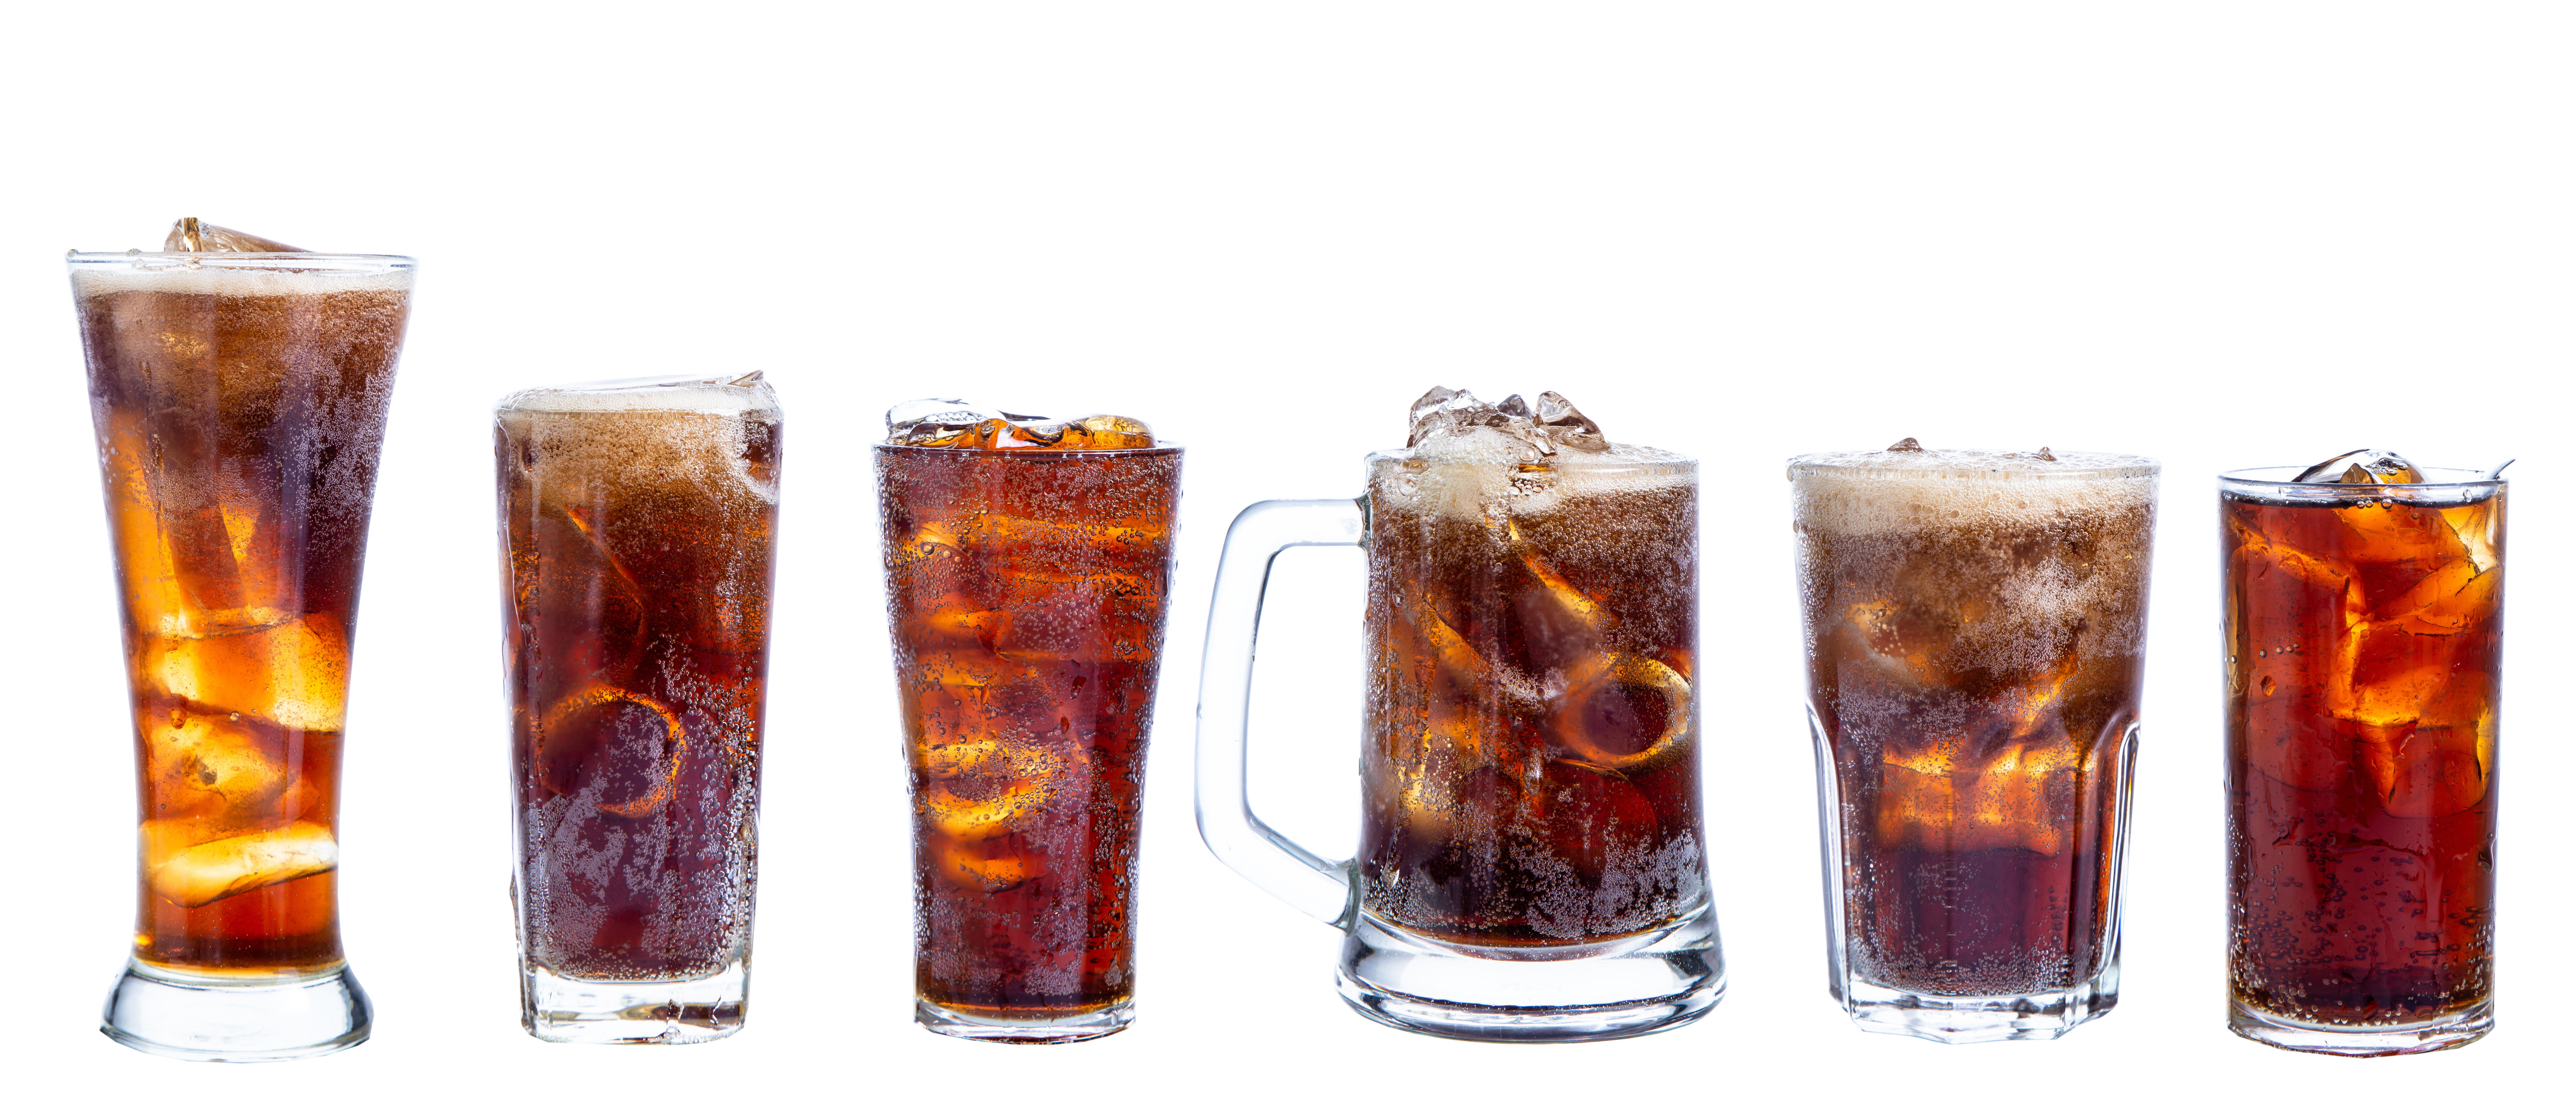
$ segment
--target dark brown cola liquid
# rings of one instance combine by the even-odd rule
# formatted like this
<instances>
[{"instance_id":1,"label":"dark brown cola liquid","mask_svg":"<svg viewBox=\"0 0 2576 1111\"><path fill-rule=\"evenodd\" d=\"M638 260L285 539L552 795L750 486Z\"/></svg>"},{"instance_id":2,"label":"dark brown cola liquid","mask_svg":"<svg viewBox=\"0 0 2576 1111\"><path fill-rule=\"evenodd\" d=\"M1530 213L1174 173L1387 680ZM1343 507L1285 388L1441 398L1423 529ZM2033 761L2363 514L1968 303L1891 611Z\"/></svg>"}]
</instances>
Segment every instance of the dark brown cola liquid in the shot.
<instances>
[{"instance_id":1,"label":"dark brown cola liquid","mask_svg":"<svg viewBox=\"0 0 2576 1111\"><path fill-rule=\"evenodd\" d=\"M2011 996L2067 989L2102 972L2113 955L2122 782L2129 773L2141 686L2154 479L1903 475L1875 478L1795 473L1811 716L1830 755L1843 939L1852 975L1875 985L1934 996Z\"/></svg>"},{"instance_id":2,"label":"dark brown cola liquid","mask_svg":"<svg viewBox=\"0 0 2576 1111\"><path fill-rule=\"evenodd\" d=\"M1171 573L1182 455L1178 448L1067 452L883 445L876 449L889 616L914 810L916 986L921 1000L964 1015L1021 1023L1080 1015L1129 1000L1134 990L1135 905L1142 792Z\"/></svg>"},{"instance_id":3,"label":"dark brown cola liquid","mask_svg":"<svg viewBox=\"0 0 2576 1111\"><path fill-rule=\"evenodd\" d=\"M408 309L410 272L282 272L217 264L191 268L80 267L73 276L116 561L136 734L141 850L135 956L163 968L229 973L317 971L342 961L336 916L337 792L351 640L378 456Z\"/></svg>"},{"instance_id":4,"label":"dark brown cola liquid","mask_svg":"<svg viewBox=\"0 0 2576 1111\"><path fill-rule=\"evenodd\" d=\"M1558 464L1372 458L1370 480L1367 707L1360 875L1366 912L1403 930L1464 946L1520 948L1587 945L1627 938L1674 924L1706 896L1698 781L1696 480L1693 465L1647 449L1616 449L1639 457L1560 455Z\"/></svg>"},{"instance_id":5,"label":"dark brown cola liquid","mask_svg":"<svg viewBox=\"0 0 2576 1111\"><path fill-rule=\"evenodd\" d=\"M2221 507L2227 609L2230 981L2238 1001L2292 1021L2336 1026L2431 1021L2489 999L2492 991L2495 899L2496 771L2503 611L2503 494L2461 504L2411 504L2395 499L2292 505L2224 495Z\"/></svg>"},{"instance_id":6,"label":"dark brown cola liquid","mask_svg":"<svg viewBox=\"0 0 2576 1111\"><path fill-rule=\"evenodd\" d=\"M518 861L515 892L526 959L563 977L614 982L704 978L749 955L756 860L756 827L781 440L781 416L767 385L705 384L703 389L533 390L506 399L496 414L496 456L504 549Z\"/></svg>"}]
</instances>

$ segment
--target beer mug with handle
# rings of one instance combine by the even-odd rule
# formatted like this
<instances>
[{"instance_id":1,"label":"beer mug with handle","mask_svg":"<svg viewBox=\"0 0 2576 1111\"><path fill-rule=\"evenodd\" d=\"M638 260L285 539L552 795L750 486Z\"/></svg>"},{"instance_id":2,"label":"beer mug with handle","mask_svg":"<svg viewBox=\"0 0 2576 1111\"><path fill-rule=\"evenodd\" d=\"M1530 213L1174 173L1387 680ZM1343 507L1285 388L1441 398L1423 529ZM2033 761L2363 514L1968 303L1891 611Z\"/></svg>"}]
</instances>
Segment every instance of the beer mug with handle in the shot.
<instances>
[{"instance_id":1,"label":"beer mug with handle","mask_svg":"<svg viewBox=\"0 0 2576 1111\"><path fill-rule=\"evenodd\" d=\"M1258 502L1230 526L1217 578L1202 673L1197 794L1200 829L1212 852L1250 880L1347 934L1337 979L1347 1002L1369 1019L1412 1031L1484 1041L1583 1041L1639 1035L1692 1021L1718 1002L1725 980L1707 888L1698 776L1696 462L1665 450L1607 443L1595 425L1551 392L1532 408L1515 395L1496 406L1440 388L1416 403L1409 447L1367 457L1367 491L1360 499ZM1360 545L1368 558L1361 846L1354 860L1332 860L1294 843L1250 811L1244 774L1248 700L1258 618L1271 561L1289 546Z\"/></svg>"}]
</instances>

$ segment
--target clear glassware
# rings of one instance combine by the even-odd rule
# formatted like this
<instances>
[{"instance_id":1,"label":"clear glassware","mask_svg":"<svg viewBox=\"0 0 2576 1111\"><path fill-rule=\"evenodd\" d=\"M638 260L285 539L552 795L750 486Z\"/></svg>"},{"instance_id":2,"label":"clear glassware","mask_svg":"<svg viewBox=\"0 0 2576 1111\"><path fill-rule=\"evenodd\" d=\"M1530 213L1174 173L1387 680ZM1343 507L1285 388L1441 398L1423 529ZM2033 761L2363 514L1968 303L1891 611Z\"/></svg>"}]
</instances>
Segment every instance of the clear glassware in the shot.
<instances>
[{"instance_id":1,"label":"clear glassware","mask_svg":"<svg viewBox=\"0 0 2576 1111\"><path fill-rule=\"evenodd\" d=\"M916 1022L935 1033L975 1040L1028 1044L1080 1042L1120 1032L1134 1017L1137 876L1146 760L1168 605L1183 448L1164 441L1154 446L1061 450L880 444L875 448L894 659L914 809Z\"/></svg>"},{"instance_id":2,"label":"clear glassware","mask_svg":"<svg viewBox=\"0 0 2576 1111\"><path fill-rule=\"evenodd\" d=\"M375 475L417 264L400 256L259 251L74 253L68 259L84 345L118 580L140 774L138 914L133 955L106 1004L102 1032L125 1045L161 1056L214 1061L270 1061L328 1053L366 1040L373 1012L342 955L336 908L339 779L350 655Z\"/></svg>"},{"instance_id":3,"label":"clear glassware","mask_svg":"<svg viewBox=\"0 0 2576 1111\"><path fill-rule=\"evenodd\" d=\"M2119 987L2120 866L2127 836L2144 656L2147 593L2158 464L2142 457L2083 453L1926 451L1909 440L1887 451L1803 456L1790 461L1811 724L1816 753L1832 992L1861 1029L1952 1042L2053 1039L2113 1007Z\"/></svg>"},{"instance_id":4,"label":"clear glassware","mask_svg":"<svg viewBox=\"0 0 2576 1111\"><path fill-rule=\"evenodd\" d=\"M732 1035L747 1018L756 886L757 826L783 421L775 394L757 374L622 381L517 391L495 407L495 444L509 651L506 675L512 713L516 910L522 961L522 1024L533 1037L556 1042L681 1044Z\"/></svg>"},{"instance_id":5,"label":"clear glassware","mask_svg":"<svg viewBox=\"0 0 2576 1111\"><path fill-rule=\"evenodd\" d=\"M1669 453L1625 448L1559 452L1539 462L1420 458L1410 450L1370 455L1366 496L1354 500L1266 501L1245 509L1229 530L1215 588L1202 679L1197 791L1200 829L1212 852L1250 880L1347 934L1336 979L1344 997L1361 1015L1400 1029L1477 1041L1565 1042L1641 1035L1694 1021L1717 1003L1725 990L1700 817L1697 645L1697 463ZM1359 856L1335 861L1295 844L1250 812L1245 781L1246 718L1256 629L1270 562L1285 547L1359 544L1368 556L1368 705L1362 742L1363 818Z\"/></svg>"},{"instance_id":6,"label":"clear glassware","mask_svg":"<svg viewBox=\"0 0 2576 1111\"><path fill-rule=\"evenodd\" d=\"M2237 470L2219 478L2227 663L2227 778L2230 1028L2243 1037L2288 1049L2353 1057L2416 1053L2467 1045L2493 1028L2496 814L2507 484L2495 473L2409 467L2399 483L2302 481L2300 467Z\"/></svg>"}]
</instances>

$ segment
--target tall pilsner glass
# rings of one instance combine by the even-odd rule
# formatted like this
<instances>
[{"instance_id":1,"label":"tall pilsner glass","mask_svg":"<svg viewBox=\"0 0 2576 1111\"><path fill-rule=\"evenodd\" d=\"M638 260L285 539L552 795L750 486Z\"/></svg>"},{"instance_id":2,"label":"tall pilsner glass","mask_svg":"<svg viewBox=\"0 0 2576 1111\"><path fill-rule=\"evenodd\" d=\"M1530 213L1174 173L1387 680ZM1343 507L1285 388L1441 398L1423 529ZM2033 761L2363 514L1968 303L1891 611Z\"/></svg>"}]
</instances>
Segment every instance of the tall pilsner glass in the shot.
<instances>
[{"instance_id":1,"label":"tall pilsner glass","mask_svg":"<svg viewBox=\"0 0 2576 1111\"><path fill-rule=\"evenodd\" d=\"M2118 997L2121 866L2137 741L2157 463L2132 455L1922 450L1910 439L1887 451L1802 456L1791 464L1813 736L1817 751L1832 991L1860 1028L1948 1042L2051 1039L2110 1009Z\"/></svg>"},{"instance_id":2,"label":"tall pilsner glass","mask_svg":"<svg viewBox=\"0 0 2576 1111\"><path fill-rule=\"evenodd\" d=\"M343 960L336 914L338 777L356 607L375 476L416 265L408 257L290 253L73 253L68 260L82 332L119 584L139 769L139 905L132 960L107 1002L103 1032L138 1050L187 1059L249 1061L321 1055L366 1039L371 1006Z\"/></svg>"}]
</instances>

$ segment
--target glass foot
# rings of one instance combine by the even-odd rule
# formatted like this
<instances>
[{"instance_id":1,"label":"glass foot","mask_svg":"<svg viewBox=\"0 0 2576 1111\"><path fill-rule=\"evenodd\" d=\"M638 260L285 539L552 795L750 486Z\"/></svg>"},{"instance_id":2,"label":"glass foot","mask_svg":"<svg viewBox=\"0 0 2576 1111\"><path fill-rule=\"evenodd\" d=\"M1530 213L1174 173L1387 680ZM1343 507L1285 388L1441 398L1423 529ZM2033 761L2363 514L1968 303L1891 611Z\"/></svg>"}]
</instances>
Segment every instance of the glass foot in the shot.
<instances>
[{"instance_id":1,"label":"glass foot","mask_svg":"<svg viewBox=\"0 0 2576 1111\"><path fill-rule=\"evenodd\" d=\"M2494 1026L2491 1000L2437 1018L2413 1023L2378 1025L2328 1025L2294 1020L2255 1009L2241 1001L2230 1000L2230 1029L2240 1037L2283 1049L2340 1056L2371 1057L2425 1053L2460 1047L2485 1036Z\"/></svg>"},{"instance_id":2,"label":"glass foot","mask_svg":"<svg viewBox=\"0 0 2576 1111\"><path fill-rule=\"evenodd\" d=\"M2067 990L2010 996L1944 996L1920 994L1854 980L1845 988L1845 1007L1854 1024L1864 1031L1904 1035L1950 1044L2013 1040L2052 1040L2108 1012L2117 1002L2117 972L2113 971Z\"/></svg>"},{"instance_id":3,"label":"glass foot","mask_svg":"<svg viewBox=\"0 0 2576 1111\"><path fill-rule=\"evenodd\" d=\"M575 979L534 964L523 964L522 997L523 1026L533 1037L552 1042L591 1044L688 1044L717 1040L737 1032L745 1020L750 962L744 957L703 978L674 981L602 981Z\"/></svg>"},{"instance_id":4,"label":"glass foot","mask_svg":"<svg viewBox=\"0 0 2576 1111\"><path fill-rule=\"evenodd\" d=\"M106 1001L101 1031L115 1041L145 1053L185 1060L217 1062L262 1062L321 1056L361 1043L371 1035L371 1001L345 965L322 974L245 977L198 976L134 962L123 973Z\"/></svg>"},{"instance_id":5,"label":"glass foot","mask_svg":"<svg viewBox=\"0 0 2576 1111\"><path fill-rule=\"evenodd\" d=\"M1726 986L1712 909L1704 905L1670 930L1608 946L1571 946L1558 950L1484 950L1471 954L1397 930L1363 913L1348 935L1336 983L1347 1002L1364 1017L1399 1029L1463 1040L1501 1042L1577 1042L1633 1037L1679 1026L1701 1017L1721 1000Z\"/></svg>"},{"instance_id":6,"label":"glass foot","mask_svg":"<svg viewBox=\"0 0 2576 1111\"><path fill-rule=\"evenodd\" d=\"M1098 1009L1060 1017L1028 1018L1008 1018L974 1014L937 1005L925 1000L916 1000L916 1022L930 1031L952 1037L1009 1044L1059 1044L1092 1040L1120 1032L1132 1022L1134 1007L1131 999Z\"/></svg>"}]
</instances>

